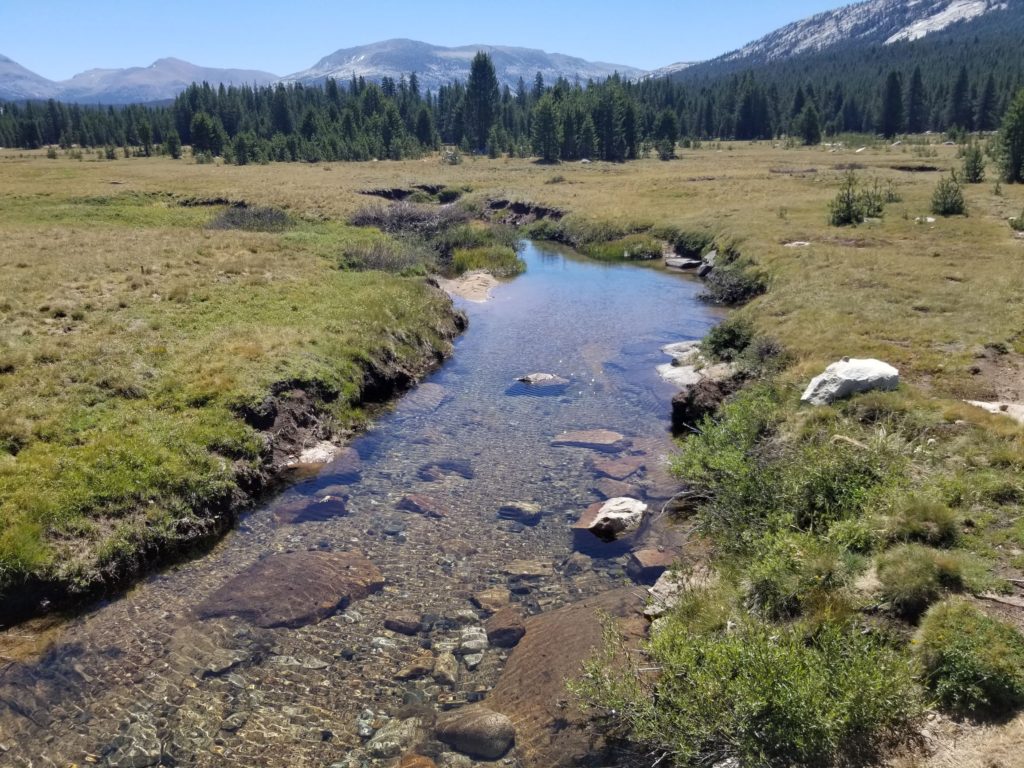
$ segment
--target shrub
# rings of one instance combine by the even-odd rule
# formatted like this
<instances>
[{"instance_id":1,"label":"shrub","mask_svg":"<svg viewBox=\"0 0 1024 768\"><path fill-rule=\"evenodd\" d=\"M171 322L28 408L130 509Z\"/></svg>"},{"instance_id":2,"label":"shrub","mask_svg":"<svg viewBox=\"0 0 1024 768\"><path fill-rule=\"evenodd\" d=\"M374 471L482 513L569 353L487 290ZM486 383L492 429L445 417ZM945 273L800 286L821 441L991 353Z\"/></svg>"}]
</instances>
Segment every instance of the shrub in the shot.
<instances>
[{"instance_id":1,"label":"shrub","mask_svg":"<svg viewBox=\"0 0 1024 768\"><path fill-rule=\"evenodd\" d=\"M946 590L958 591L963 588L962 562L956 555L919 544L906 544L894 548L881 555L878 561L877 571L882 587L881 593L884 599L891 604L896 613L907 618L916 618Z\"/></svg>"},{"instance_id":2,"label":"shrub","mask_svg":"<svg viewBox=\"0 0 1024 768\"><path fill-rule=\"evenodd\" d=\"M237 230L267 232L280 232L286 229L290 223L288 215L282 210L272 207L263 207L233 206L225 209L209 224L209 228L223 230Z\"/></svg>"},{"instance_id":3,"label":"shrub","mask_svg":"<svg viewBox=\"0 0 1024 768\"><path fill-rule=\"evenodd\" d=\"M709 331L701 342L701 350L705 356L712 360L729 362L735 360L749 347L754 338L755 332L753 325L747 318L731 315L726 320L715 326Z\"/></svg>"},{"instance_id":4,"label":"shrub","mask_svg":"<svg viewBox=\"0 0 1024 768\"><path fill-rule=\"evenodd\" d=\"M763 273L753 268L752 262L743 258L724 259L720 256L719 261L712 272L705 277L705 289L700 297L713 303L732 306L744 303L767 292L767 282Z\"/></svg>"},{"instance_id":5,"label":"shrub","mask_svg":"<svg viewBox=\"0 0 1024 768\"><path fill-rule=\"evenodd\" d=\"M862 223L865 218L865 214L858 188L856 175L851 171L846 175L836 196L829 204L829 222L834 226L844 226Z\"/></svg>"},{"instance_id":6,"label":"shrub","mask_svg":"<svg viewBox=\"0 0 1024 768\"><path fill-rule=\"evenodd\" d=\"M711 765L734 759L739 765L768 767L849 765L868 762L896 740L908 734L922 710L921 695L904 658L884 638L863 632L857 626L827 623L811 636L794 627L782 627L746 620L733 630L694 627L689 606L672 614L666 625L655 633L642 663L661 670L657 677L646 676L632 664L615 664L616 637L609 637L608 650L585 666L583 679L571 687L587 705L606 715L610 729L670 758L667 765Z\"/></svg>"},{"instance_id":7,"label":"shrub","mask_svg":"<svg viewBox=\"0 0 1024 768\"><path fill-rule=\"evenodd\" d=\"M973 142L964 152L962 172L964 181L970 184L976 184L984 182L985 178L985 167L986 163L984 153L980 146Z\"/></svg>"},{"instance_id":8,"label":"shrub","mask_svg":"<svg viewBox=\"0 0 1024 768\"><path fill-rule=\"evenodd\" d=\"M835 602L836 593L850 582L853 571L850 558L836 546L812 534L788 532L769 537L761 552L746 568L746 600L748 608L766 620L775 621L796 617L808 610L823 609Z\"/></svg>"},{"instance_id":9,"label":"shrub","mask_svg":"<svg viewBox=\"0 0 1024 768\"><path fill-rule=\"evenodd\" d=\"M966 204L958 176L951 172L950 176L941 178L933 194L931 206L932 213L943 216L966 215Z\"/></svg>"},{"instance_id":10,"label":"shrub","mask_svg":"<svg viewBox=\"0 0 1024 768\"><path fill-rule=\"evenodd\" d=\"M356 226L376 227L385 232L396 234L408 234L431 235L466 221L469 215L454 206L439 207L431 205L421 205L404 202L398 202L389 204L372 204L361 209L352 216L351 223Z\"/></svg>"},{"instance_id":11,"label":"shrub","mask_svg":"<svg viewBox=\"0 0 1024 768\"><path fill-rule=\"evenodd\" d=\"M955 513L945 505L937 502L913 496L902 504L889 522L888 533L891 539L906 542L918 542L933 546L949 547L955 544L959 533L957 521Z\"/></svg>"},{"instance_id":12,"label":"shrub","mask_svg":"<svg viewBox=\"0 0 1024 768\"><path fill-rule=\"evenodd\" d=\"M1024 638L1014 627L987 616L964 599L952 598L933 606L924 618L913 644L923 669L925 682L943 707L961 714L993 714L1005 716L1024 705Z\"/></svg>"},{"instance_id":13,"label":"shrub","mask_svg":"<svg viewBox=\"0 0 1024 768\"><path fill-rule=\"evenodd\" d=\"M1010 218L1010 225L1013 230L1020 232L1024 232L1024 211L1023 209L1021 215L1015 218Z\"/></svg>"}]
</instances>

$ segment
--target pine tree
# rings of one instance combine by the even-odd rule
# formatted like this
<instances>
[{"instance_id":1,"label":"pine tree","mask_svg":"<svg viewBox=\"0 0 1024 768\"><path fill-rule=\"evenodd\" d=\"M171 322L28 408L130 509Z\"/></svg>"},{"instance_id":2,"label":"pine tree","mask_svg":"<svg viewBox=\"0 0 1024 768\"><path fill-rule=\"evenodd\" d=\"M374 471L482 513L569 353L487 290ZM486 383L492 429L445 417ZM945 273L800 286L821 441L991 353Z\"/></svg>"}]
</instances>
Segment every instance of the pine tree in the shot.
<instances>
[{"instance_id":1,"label":"pine tree","mask_svg":"<svg viewBox=\"0 0 1024 768\"><path fill-rule=\"evenodd\" d=\"M597 140L596 131L593 120L590 115L586 115L580 128L578 143L578 154L581 159L589 159L595 156L597 152Z\"/></svg>"},{"instance_id":2,"label":"pine tree","mask_svg":"<svg viewBox=\"0 0 1024 768\"><path fill-rule=\"evenodd\" d=\"M950 93L947 109L946 123L949 128L958 128L970 131L973 125L973 119L970 96L970 83L966 66L961 66L958 76Z\"/></svg>"},{"instance_id":3,"label":"pine tree","mask_svg":"<svg viewBox=\"0 0 1024 768\"><path fill-rule=\"evenodd\" d=\"M902 93L902 89L899 76L895 71L890 71L887 77L882 98L880 125L881 132L887 138L894 138L901 130L904 123Z\"/></svg>"},{"instance_id":4,"label":"pine tree","mask_svg":"<svg viewBox=\"0 0 1024 768\"><path fill-rule=\"evenodd\" d=\"M974 128L979 131L993 131L998 125L998 99L996 91L995 77L990 73L978 101L975 114Z\"/></svg>"},{"instance_id":5,"label":"pine tree","mask_svg":"<svg viewBox=\"0 0 1024 768\"><path fill-rule=\"evenodd\" d=\"M545 94L534 108L532 119L532 143L533 151L543 163L552 163L558 161L561 139L559 133L559 123L553 98L550 94Z\"/></svg>"},{"instance_id":6,"label":"pine tree","mask_svg":"<svg viewBox=\"0 0 1024 768\"><path fill-rule=\"evenodd\" d=\"M821 140L821 131L819 114L813 103L808 103L805 107L799 119L799 132L804 144L810 146L820 144Z\"/></svg>"},{"instance_id":7,"label":"pine tree","mask_svg":"<svg viewBox=\"0 0 1024 768\"><path fill-rule=\"evenodd\" d=\"M1002 172L1004 180L1009 183L1024 183L1024 90L1021 90L1008 109L1003 120L998 141Z\"/></svg>"},{"instance_id":8,"label":"pine tree","mask_svg":"<svg viewBox=\"0 0 1024 768\"><path fill-rule=\"evenodd\" d=\"M927 126L927 110L925 89L920 65L917 65L913 72L908 89L906 103L906 129L908 133L921 133L925 131Z\"/></svg>"},{"instance_id":9,"label":"pine tree","mask_svg":"<svg viewBox=\"0 0 1024 768\"><path fill-rule=\"evenodd\" d=\"M464 109L466 134L474 151L484 151L488 136L496 118L499 101L499 87L494 66L489 56L483 52L478 52L472 61L469 78L466 85Z\"/></svg>"}]
</instances>

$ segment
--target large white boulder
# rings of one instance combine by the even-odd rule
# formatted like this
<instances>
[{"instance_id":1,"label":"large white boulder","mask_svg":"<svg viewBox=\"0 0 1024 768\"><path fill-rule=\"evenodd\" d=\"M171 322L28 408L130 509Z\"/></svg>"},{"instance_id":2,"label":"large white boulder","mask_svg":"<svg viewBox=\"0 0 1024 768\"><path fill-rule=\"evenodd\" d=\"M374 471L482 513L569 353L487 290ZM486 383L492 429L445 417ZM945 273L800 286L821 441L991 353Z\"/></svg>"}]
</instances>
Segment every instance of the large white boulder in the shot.
<instances>
[{"instance_id":1,"label":"large white boulder","mask_svg":"<svg viewBox=\"0 0 1024 768\"><path fill-rule=\"evenodd\" d=\"M648 511L648 505L638 500L622 496L593 504L587 509L573 527L578 530L586 530L606 541L613 541L621 536L631 533L640 527Z\"/></svg>"},{"instance_id":2,"label":"large white boulder","mask_svg":"<svg viewBox=\"0 0 1024 768\"><path fill-rule=\"evenodd\" d=\"M815 405L826 405L854 394L877 390L886 391L895 390L899 384L899 372L895 367L876 359L857 359L846 358L828 366L824 373L812 379L800 400Z\"/></svg>"}]
</instances>

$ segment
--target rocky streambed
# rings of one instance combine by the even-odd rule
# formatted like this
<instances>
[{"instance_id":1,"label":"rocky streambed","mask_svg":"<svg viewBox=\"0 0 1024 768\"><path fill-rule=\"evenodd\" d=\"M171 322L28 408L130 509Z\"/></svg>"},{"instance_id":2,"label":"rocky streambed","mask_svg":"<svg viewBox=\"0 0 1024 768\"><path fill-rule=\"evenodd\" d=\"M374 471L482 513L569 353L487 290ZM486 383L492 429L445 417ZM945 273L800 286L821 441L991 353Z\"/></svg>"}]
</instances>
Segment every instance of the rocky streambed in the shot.
<instances>
[{"instance_id":1,"label":"rocky streambed","mask_svg":"<svg viewBox=\"0 0 1024 768\"><path fill-rule=\"evenodd\" d=\"M494 289L490 303L464 305L472 320L451 361L332 461L251 514L211 553L146 580L132 592L54 629L42 651L7 660L0 669L0 765L217 766L468 766L496 760L513 767L563 765L598 748L564 689L564 680L601 638L600 611L620 617L627 633L642 633L644 589L683 548L684 535L658 513L676 488L667 471L670 402L678 387L658 376L665 345L703 336L718 314L696 300L701 286L689 277L646 267L592 263L564 251L526 244L527 274ZM637 519L634 508L603 509L606 499L631 497L649 511ZM616 531L597 538L586 527L599 518ZM517 381L531 372L550 372L554 379Z\"/></svg>"}]
</instances>

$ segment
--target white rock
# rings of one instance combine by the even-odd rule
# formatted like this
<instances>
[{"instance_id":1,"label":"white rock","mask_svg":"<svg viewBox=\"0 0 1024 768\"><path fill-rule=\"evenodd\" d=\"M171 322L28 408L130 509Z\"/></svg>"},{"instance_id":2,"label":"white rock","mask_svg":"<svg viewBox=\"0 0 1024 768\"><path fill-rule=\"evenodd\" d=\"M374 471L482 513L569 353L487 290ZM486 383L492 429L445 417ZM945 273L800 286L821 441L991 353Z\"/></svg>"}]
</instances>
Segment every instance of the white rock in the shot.
<instances>
[{"instance_id":1,"label":"white rock","mask_svg":"<svg viewBox=\"0 0 1024 768\"><path fill-rule=\"evenodd\" d=\"M971 405L980 408L992 414L1005 416L1019 423L1024 424L1024 404L997 402L965 401Z\"/></svg>"},{"instance_id":2,"label":"white rock","mask_svg":"<svg viewBox=\"0 0 1024 768\"><path fill-rule=\"evenodd\" d=\"M587 523L587 529L606 535L616 536L633 531L639 528L648 510L648 505L638 500L625 497L611 498L601 506L592 520Z\"/></svg>"},{"instance_id":3,"label":"white rock","mask_svg":"<svg viewBox=\"0 0 1024 768\"><path fill-rule=\"evenodd\" d=\"M803 393L801 400L814 405L826 405L855 394L876 390L887 391L895 390L899 384L899 374L897 369L887 363L874 359L855 359L846 358L828 366L824 373L814 378Z\"/></svg>"},{"instance_id":4,"label":"white rock","mask_svg":"<svg viewBox=\"0 0 1024 768\"><path fill-rule=\"evenodd\" d=\"M695 364L700 355L700 340L689 340L670 344L661 347L661 351L675 360L681 365Z\"/></svg>"},{"instance_id":5,"label":"white rock","mask_svg":"<svg viewBox=\"0 0 1024 768\"><path fill-rule=\"evenodd\" d=\"M674 384L681 388L694 385L700 382L703 377L701 373L692 365L674 365L670 363L657 366L657 372L664 380Z\"/></svg>"},{"instance_id":6,"label":"white rock","mask_svg":"<svg viewBox=\"0 0 1024 768\"><path fill-rule=\"evenodd\" d=\"M332 443L327 441L318 442L315 446L303 450L299 455L297 461L298 464L324 464L328 463L334 459L340 449Z\"/></svg>"}]
</instances>

